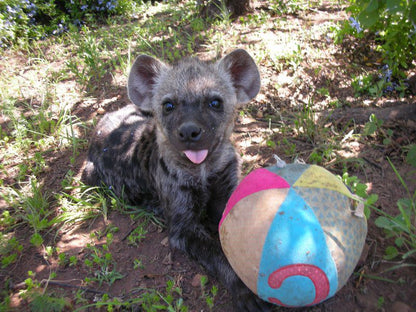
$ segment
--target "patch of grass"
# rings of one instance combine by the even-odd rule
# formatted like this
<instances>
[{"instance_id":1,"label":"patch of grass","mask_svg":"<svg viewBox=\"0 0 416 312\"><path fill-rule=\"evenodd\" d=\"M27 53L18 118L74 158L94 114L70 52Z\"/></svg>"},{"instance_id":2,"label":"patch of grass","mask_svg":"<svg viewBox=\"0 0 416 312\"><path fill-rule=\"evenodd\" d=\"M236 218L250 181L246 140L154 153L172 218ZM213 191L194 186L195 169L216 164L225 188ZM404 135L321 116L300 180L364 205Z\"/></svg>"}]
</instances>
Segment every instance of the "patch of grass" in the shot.
<instances>
[{"instance_id":1,"label":"patch of grass","mask_svg":"<svg viewBox=\"0 0 416 312\"><path fill-rule=\"evenodd\" d=\"M51 293L50 294L46 293L48 283L47 282L55 277L55 273L51 273L46 282L45 281L39 282L36 278L36 274L32 271L28 271L28 277L24 281L25 288L19 291L19 295L22 299L26 300L31 311L37 312L38 311L54 312L65 311L72 308L72 305L69 299L61 296L56 296Z\"/></svg>"},{"instance_id":2,"label":"patch of grass","mask_svg":"<svg viewBox=\"0 0 416 312\"><path fill-rule=\"evenodd\" d=\"M146 226L147 228L147 222L142 222L133 230L127 238L129 244L136 246L138 246L141 241L146 237L147 231Z\"/></svg>"},{"instance_id":3,"label":"patch of grass","mask_svg":"<svg viewBox=\"0 0 416 312\"><path fill-rule=\"evenodd\" d=\"M303 137L307 140L313 143L317 141L320 136L325 135L320 131L326 131L320 128L320 126L317 122L314 111L313 107L314 103L313 104L313 99L309 99L307 103L302 103L302 106L298 113L295 114L294 124L294 128L299 137Z\"/></svg>"},{"instance_id":4,"label":"patch of grass","mask_svg":"<svg viewBox=\"0 0 416 312\"><path fill-rule=\"evenodd\" d=\"M17 99L6 97L3 103L3 113L8 121L7 126L9 131L1 137L2 145L7 149L9 153L5 155L5 161L10 162L15 161L16 157L24 159L18 164L20 170L17 177L18 181L24 181L31 174L36 176L46 168L46 162L44 158L44 153L51 150L58 150L71 146L73 153L73 157L76 157L80 148L84 147L86 141L80 138L80 133L84 128L83 123L76 117L70 114L69 109L60 105L53 100L37 105L32 103L20 102ZM43 93L39 96L49 96Z\"/></svg>"},{"instance_id":5,"label":"patch of grass","mask_svg":"<svg viewBox=\"0 0 416 312\"><path fill-rule=\"evenodd\" d=\"M283 151L286 156L295 156L296 154L296 145L295 143L291 143L289 139L285 137L281 139L283 140L278 142L278 146L280 150L284 150Z\"/></svg>"},{"instance_id":6,"label":"patch of grass","mask_svg":"<svg viewBox=\"0 0 416 312\"><path fill-rule=\"evenodd\" d=\"M383 215L380 215L375 221L376 225L384 230L387 238L394 238L394 245L389 245L385 251L385 259L390 260L400 257L402 261L407 261L411 259L416 259L416 190L411 191L408 185L390 160L388 159L391 167L394 171L400 183L406 192L407 196L408 197L402 198L397 201L398 213L397 215L390 215L380 210L376 210Z\"/></svg>"},{"instance_id":7,"label":"patch of grass","mask_svg":"<svg viewBox=\"0 0 416 312\"><path fill-rule=\"evenodd\" d=\"M272 14L282 15L291 14L297 14L299 11L306 10L310 7L309 6L314 2L312 1L293 0L287 1L275 0L271 0L269 6L270 11L271 10Z\"/></svg>"},{"instance_id":8,"label":"patch of grass","mask_svg":"<svg viewBox=\"0 0 416 312\"><path fill-rule=\"evenodd\" d=\"M215 305L214 300L215 302L215 297L217 296L218 292L218 287L215 285L212 286L211 289L207 290L206 287L206 286L208 282L208 278L204 275L205 276L202 276L200 281L202 294L201 296L204 300L208 307L210 311L212 311Z\"/></svg>"},{"instance_id":9,"label":"patch of grass","mask_svg":"<svg viewBox=\"0 0 416 312\"><path fill-rule=\"evenodd\" d=\"M95 308L106 307L108 311L114 311L115 309L126 310L132 310L139 309L145 311L149 311L153 312L167 310L165 311L180 312L187 312L188 308L184 303L182 290L180 287L176 286L174 280L167 280L164 292L153 289L137 289L138 294L131 299L123 300L119 298L112 298L106 294L99 298L96 303L84 305L74 311L83 311L88 308Z\"/></svg>"},{"instance_id":10,"label":"patch of grass","mask_svg":"<svg viewBox=\"0 0 416 312\"><path fill-rule=\"evenodd\" d=\"M343 183L348 186L353 193L359 197L364 200L364 214L369 221L371 214L371 209L376 207L373 205L378 201L378 194L368 194L367 185L361 182L358 177L354 176L350 176L345 170L341 178L342 178Z\"/></svg>"},{"instance_id":11,"label":"patch of grass","mask_svg":"<svg viewBox=\"0 0 416 312\"><path fill-rule=\"evenodd\" d=\"M392 129L387 129L383 127L383 120L379 119L374 115L376 114L371 114L369 118L369 120L364 126L362 133L364 137L371 137L376 139L382 142L383 145L387 146L391 144L392 143L393 131Z\"/></svg>"},{"instance_id":12,"label":"patch of grass","mask_svg":"<svg viewBox=\"0 0 416 312\"><path fill-rule=\"evenodd\" d=\"M24 185L22 189L12 188L14 187L3 188L7 193L3 197L6 201L13 209L13 218L19 221L24 222L29 225L34 232L31 238L31 242L36 246L40 246L43 241L40 232L49 229L60 222L60 217L54 217L53 212L50 208L50 196L47 192L43 191L40 185L35 177L32 177L27 185Z\"/></svg>"},{"instance_id":13,"label":"patch of grass","mask_svg":"<svg viewBox=\"0 0 416 312\"><path fill-rule=\"evenodd\" d=\"M31 311L35 312L39 311L40 312L55 312L64 311L71 308L72 305L69 299L64 297L53 296L46 294L34 292L30 296L30 304L29 304Z\"/></svg>"},{"instance_id":14,"label":"patch of grass","mask_svg":"<svg viewBox=\"0 0 416 312\"><path fill-rule=\"evenodd\" d=\"M93 186L95 187L88 186L79 181L74 182L71 172L68 172L67 176L62 182L64 187L62 192L56 195L56 198L59 204L61 211L61 217L64 222L74 224L97 218L100 214L104 219L106 221L108 217L109 210L112 204L114 205L118 201L114 198L110 201L101 187ZM76 182L76 186L71 184Z\"/></svg>"},{"instance_id":15,"label":"patch of grass","mask_svg":"<svg viewBox=\"0 0 416 312\"><path fill-rule=\"evenodd\" d=\"M98 82L103 79L108 72L107 63L103 58L103 46L100 38L95 33L90 31L85 25L80 33L72 33L71 39L73 45L77 47L76 56L69 59L66 62L68 70L73 73L77 82L81 87L85 87L90 91L97 87Z\"/></svg>"},{"instance_id":16,"label":"patch of grass","mask_svg":"<svg viewBox=\"0 0 416 312\"><path fill-rule=\"evenodd\" d=\"M12 233L8 234L4 234L0 231L0 245L1 265L1 269L4 269L8 267L12 264L16 262L18 258L22 253L23 249L23 246L18 242L17 238L12 236Z\"/></svg>"},{"instance_id":17,"label":"patch of grass","mask_svg":"<svg viewBox=\"0 0 416 312\"><path fill-rule=\"evenodd\" d=\"M90 278L86 278L87 281L97 281L101 287L104 282L111 286L115 281L123 278L124 276L119 272L116 269L117 264L115 262L109 248L113 241L113 234L109 232L106 236L106 243L99 246L88 244L87 248L90 252L84 261L84 264L90 269L94 276Z\"/></svg>"},{"instance_id":18,"label":"patch of grass","mask_svg":"<svg viewBox=\"0 0 416 312\"><path fill-rule=\"evenodd\" d=\"M142 261L143 260L138 259L134 259L133 263L133 267L135 270L140 269L144 269L145 267Z\"/></svg>"},{"instance_id":19,"label":"patch of grass","mask_svg":"<svg viewBox=\"0 0 416 312\"><path fill-rule=\"evenodd\" d=\"M88 22L80 28L67 25L66 33L1 52L1 65L7 69L0 74L0 149L0 189L7 206L0 214L0 252L2 269L14 268L26 254L22 245L43 247L45 260L57 262L61 270L83 267L88 273L84 281L110 288L116 280L123 279L124 273L117 270L111 239L119 229L111 223L111 212L127 214L138 224L126 239L134 247L140 245L151 222L162 230L164 222L145 208L130 205L108 188L85 186L79 180L79 154L87 148L89 129L95 122L85 123L85 119L94 119L91 114L107 99L115 94L125 96L125 81L132 61L138 54L147 53L171 63L185 56L219 57L233 48L244 47L252 54L261 69L262 79L262 94L254 103L252 113L246 108L247 117L268 106L262 121L269 121L268 131L255 133L261 162L267 161L260 152L269 149L292 160L298 157L343 173L341 178L356 194L364 198L366 216L377 213L376 225L381 227L391 243L385 254L386 259L398 260L397 267L411 264L414 258L415 194L407 181L407 197L398 201L396 214L386 215L373 208L378 195L368 193L368 186L348 171L366 173L368 166L361 153L368 148L392 149L416 166L416 148L395 146L396 131L374 115L363 125L350 121L329 119L331 110L345 109L362 103L361 99L352 99L339 94L348 91L351 81L356 96L391 96L384 90L394 86L397 94L400 84L387 68L356 66L344 56L340 48L332 44L335 21L322 20L318 23L308 17L318 11L330 17L332 10L322 11L322 6L314 1L272 1L235 21L224 6L219 7L219 16L205 19L198 15L195 1L159 1L153 5L148 1L139 1L130 7L128 14ZM123 310L136 309L148 311L186 311L183 292L173 280L153 289L135 289L131 294L118 298L105 294L97 295L94 303L82 289L72 295L71 306L66 305L64 297L47 291L46 286L30 275L25 288L34 294L26 297L33 308L83 310L90 309ZM55 242L46 241L45 233L59 234L63 231L92 226L102 217L105 225L91 237L92 241L79 256L57 250ZM218 289L201 279L201 302L205 309L215 310ZM31 229L26 242L16 239L15 232L21 225ZM0 310L8 304L10 290L8 286L2 293ZM67 167L65 177L51 175L58 165ZM135 270L144 270L142 258L138 257L131 264ZM54 197L46 187L45 178L54 183ZM52 161L63 157L69 161L64 165ZM341 5L330 3L328 8L338 10ZM124 97L114 105L124 105ZM122 0L119 4L127 5L132 2ZM54 26L58 27L61 21L55 21ZM398 176L400 183L405 179Z\"/></svg>"}]
</instances>

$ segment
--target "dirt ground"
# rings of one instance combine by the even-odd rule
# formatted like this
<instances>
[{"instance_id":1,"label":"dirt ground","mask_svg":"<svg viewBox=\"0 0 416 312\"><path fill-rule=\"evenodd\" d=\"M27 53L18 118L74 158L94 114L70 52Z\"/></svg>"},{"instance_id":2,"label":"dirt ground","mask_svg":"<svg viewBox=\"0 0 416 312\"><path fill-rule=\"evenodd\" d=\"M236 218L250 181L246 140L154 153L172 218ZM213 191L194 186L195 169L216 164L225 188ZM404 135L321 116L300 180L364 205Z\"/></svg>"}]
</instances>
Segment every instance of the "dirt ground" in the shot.
<instances>
[{"instance_id":1,"label":"dirt ground","mask_svg":"<svg viewBox=\"0 0 416 312\"><path fill-rule=\"evenodd\" d=\"M335 174L342 174L342 163L336 160L343 158L358 158L362 160L358 165L348 164L348 173L367 183L369 191L379 195L376 207L391 214L397 214L397 200L407 195L387 160L388 156L413 190L415 185L415 174L404 161L401 147L416 141L416 102L413 94L404 98L392 97L379 99L355 98L353 90L345 82L351 73L337 70L345 68L355 54L350 51L344 55L335 56L330 63L324 64L318 74L314 74L315 65L305 60L303 80L300 86L292 83L293 69L284 69L278 72L268 64L259 64L263 83L261 93L237 119L233 139L243 158L243 173L246 174L253 169L274 164L273 154L277 154L287 162L293 161L292 156L285 155L280 145L270 146L265 141L281 142L285 136L295 145L296 154L306 160L314 148L314 144L274 130L289 122L299 108L293 105L293 99L304 100L311 89L327 88L332 98L337 98L343 105L334 109L330 115L324 110L316 112L317 120L325 120L324 127L338 131L351 125L351 120L358 126L365 124L372 112L385 122L383 126L393 130L393 143L387 146L374 142L367 144L352 142L339 151L335 160L324 165ZM167 235L165 228L151 223L147 226L146 238L136 247L128 243L127 236L142 222L118 211L110 211L107 221L101 217L77 226L64 226L57 237L51 234L47 239L54 241L61 251L80 259L77 265L61 267L56 257L45 261L41 249L37 249L28 243L23 247L30 250L7 272L2 272L0 278L9 276L17 293L11 299L16 311L23 311L29 308L17 294L22 282L27 276L27 271L35 268L37 280L47 279L51 271L57 272L56 278L49 283L48 291L64 295L70 302L75 303L74 295L80 288L91 302L106 293L112 297L125 298L133 297L148 288L164 291L167 280L173 279L182 290L182 298L191 311L209 311L200 284L201 276L205 275L204 269L180 252L170 249L166 241ZM416 310L416 269L409 268L387 271L394 263L383 259L384 250L389 241L373 223L377 213L373 212L368 224L368 235L362 256L353 274L346 285L333 297L316 306L296 309L277 308L278 311L384 311L407 312ZM118 228L110 248L118 270L125 276L111 285L92 283L84 286L83 280L89 274L83 262L86 256L86 245L91 242L90 233L104 233L110 224ZM48 161L49 170L43 177L44 187L52 191L60 189L60 183L70 169L80 176L86 155L86 148L77 158L74 165L69 162L71 151L51 155ZM83 120L90 120L103 114L98 110L111 111L129 103L125 88L113 87L93 104L81 102L75 106L73 113ZM212 311L221 312L232 311L232 304L226 290L211 277L205 290L216 284L219 288ZM339 11L332 12L322 8L303 17L302 23L314 25L333 19L341 19L343 13ZM29 241L30 234L27 227L21 225L16 232L21 242ZM132 263L139 256L143 265L140 269L134 269ZM326 96L314 98L316 103L328 101ZM329 48L327 44L316 41L318 45L322 45L322 51ZM101 238L95 245L105 244L105 238ZM201 57L210 54L201 50ZM280 88L274 87L278 81ZM268 119L271 114L276 119Z\"/></svg>"}]
</instances>

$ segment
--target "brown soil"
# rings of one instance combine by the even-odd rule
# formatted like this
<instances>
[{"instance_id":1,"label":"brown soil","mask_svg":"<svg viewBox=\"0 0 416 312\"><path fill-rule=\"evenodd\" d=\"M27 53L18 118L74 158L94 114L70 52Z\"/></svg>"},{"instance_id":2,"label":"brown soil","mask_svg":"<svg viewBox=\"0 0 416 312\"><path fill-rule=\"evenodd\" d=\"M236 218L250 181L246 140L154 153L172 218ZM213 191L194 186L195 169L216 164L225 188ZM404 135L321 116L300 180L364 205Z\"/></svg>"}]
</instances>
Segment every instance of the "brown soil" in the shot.
<instances>
[{"instance_id":1,"label":"brown soil","mask_svg":"<svg viewBox=\"0 0 416 312\"><path fill-rule=\"evenodd\" d=\"M362 128L371 112L384 121L383 129L393 129L392 144L384 145L375 138L370 142L347 141L343 149L332 159L323 165L336 174L341 174L345 164L351 177L355 175L367 183L369 191L378 195L377 208L394 215L398 213L396 201L407 195L387 160L388 156L413 192L415 185L415 173L404 161L402 147L416 141L416 127L415 98L409 94L406 98L358 99L353 97L353 90L347 85L352 73L344 70L352 59L338 51L328 63L316 64L304 57L302 71L303 82L297 86L293 83L294 75L293 69L287 68L278 71L266 62L259 64L263 81L262 92L246 111L238 117L234 138L237 147L243 156L244 175L255 168L273 164L273 153L289 162L293 161L293 155L298 155L307 161L316 144L293 134L283 134L276 130L292 120L295 112L299 112L299 107L294 104L305 100L312 89L327 88L331 97L337 99L342 104L331 113L317 109L316 115L322 126L336 132L355 125ZM75 299L75 293L80 290L84 291L84 297L92 302L106 293L112 298L117 297L123 299L135 297L149 289L155 289L164 295L167 281L172 279L182 290L182 298L191 311L209 311L200 284L201 276L206 274L203 268L180 252L170 249L166 242L167 232L162 227L149 223L146 236L137 247L128 243L127 237L143 220L137 220L119 211L111 211L105 221L102 216L75 226L64 226L55 238L53 233L46 237L44 245L55 245L63 252L78 257L77 265L59 265L57 256L47 258L43 249L34 247L29 243L30 231L27 226L18 225L15 232L20 242L24 242L25 255L5 271L1 270L0 279L8 280L8 287L14 290L11 304L17 312L29 309L27 302L19 297L18 291L25 287L22 283L27 277L28 270L35 271L37 281L47 280L50 272L56 272L56 277L49 283L48 291L62 295L74 306L81 306ZM294 311L411 311L416 309L416 270L408 267L386 272L395 263L383 260L384 250L391 242L374 224L377 213L373 212L369 222L369 232L361 259L349 281L334 297L314 307L287 310ZM86 247L89 242L101 247L105 242L105 234L110 225L119 229L114 235L114 242L109 246L118 270L124 277L109 286L104 282L101 286L96 282L84 284L85 277L91 275L83 262L91 252ZM86 155L86 148L73 165L69 162L72 151L53 152L47 160L49 170L42 176L44 188L54 193L60 190L60 183L70 169L80 176ZM92 105L84 101L77 104L72 113L85 121L98 117L97 112L114 110L128 103L128 99L125 88L113 86ZM289 17L308 25L324 24L327 20L341 19L346 14L339 10L331 11L324 6L318 10L308 12L305 16ZM232 304L226 290L210 277L205 292L215 285L219 287L213 311L224 312L232 310ZM287 157L282 146L268 146L266 141L281 142L284 137L294 144L296 151ZM334 46L317 41L324 53ZM324 96L317 95L315 103L324 103L329 100ZM133 269L134 259L142 260L143 267ZM352 158L361 159L359 163L339 161ZM90 233L95 233L99 239L92 239ZM201 50L200 56L210 55ZM4 183L8 183L7 177L3 176ZM4 200L0 205L6 207ZM278 311L286 311L284 307Z\"/></svg>"}]
</instances>

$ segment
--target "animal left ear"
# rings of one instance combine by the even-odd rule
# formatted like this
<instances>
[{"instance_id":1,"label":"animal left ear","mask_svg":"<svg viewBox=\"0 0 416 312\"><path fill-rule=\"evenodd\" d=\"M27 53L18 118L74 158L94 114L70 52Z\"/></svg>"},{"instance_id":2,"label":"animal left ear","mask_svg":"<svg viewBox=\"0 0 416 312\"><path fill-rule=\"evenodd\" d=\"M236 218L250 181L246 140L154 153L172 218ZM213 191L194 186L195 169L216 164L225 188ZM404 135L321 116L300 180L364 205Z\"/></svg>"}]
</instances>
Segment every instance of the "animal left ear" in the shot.
<instances>
[{"instance_id":1,"label":"animal left ear","mask_svg":"<svg viewBox=\"0 0 416 312\"><path fill-rule=\"evenodd\" d=\"M219 68L227 72L231 78L233 84L236 91L238 105L247 103L257 95L260 89L260 74L254 61L250 55L243 49L237 49L221 59L218 64Z\"/></svg>"},{"instance_id":2,"label":"animal left ear","mask_svg":"<svg viewBox=\"0 0 416 312\"><path fill-rule=\"evenodd\" d=\"M151 105L151 101L153 94L153 87L161 73L166 67L163 63L156 59L152 57L145 55L140 55L135 61L131 69L128 80L128 95L131 101L138 106L140 110L145 111L143 112L151 113L152 109Z\"/></svg>"}]
</instances>

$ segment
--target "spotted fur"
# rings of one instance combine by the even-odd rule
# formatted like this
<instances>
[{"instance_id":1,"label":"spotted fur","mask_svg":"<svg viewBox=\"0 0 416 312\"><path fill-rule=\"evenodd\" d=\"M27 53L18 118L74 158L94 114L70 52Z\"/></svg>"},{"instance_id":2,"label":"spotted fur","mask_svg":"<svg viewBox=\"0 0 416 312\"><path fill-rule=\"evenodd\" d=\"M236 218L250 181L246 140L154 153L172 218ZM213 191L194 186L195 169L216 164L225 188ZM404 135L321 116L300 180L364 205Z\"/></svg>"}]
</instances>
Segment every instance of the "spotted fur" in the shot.
<instances>
[{"instance_id":1,"label":"spotted fur","mask_svg":"<svg viewBox=\"0 0 416 312\"><path fill-rule=\"evenodd\" d=\"M239 279L230 266L222 251L218 237L217 226L228 199L238 182L240 171L239 158L230 140L237 108L251 100L258 93L260 86L260 77L254 62L245 50L236 50L217 62L204 62L196 58L187 58L173 65L168 65L144 54L137 58L129 74L128 93L133 103L115 112L107 114L98 124L91 142L87 164L83 176L87 184L98 185L104 183L133 204L145 205L164 217L168 226L170 246L185 252L201 264L228 288L234 299L238 311L261 311L266 307ZM201 163L194 163L185 155L184 150L198 151L207 150L207 155Z\"/></svg>"}]
</instances>

